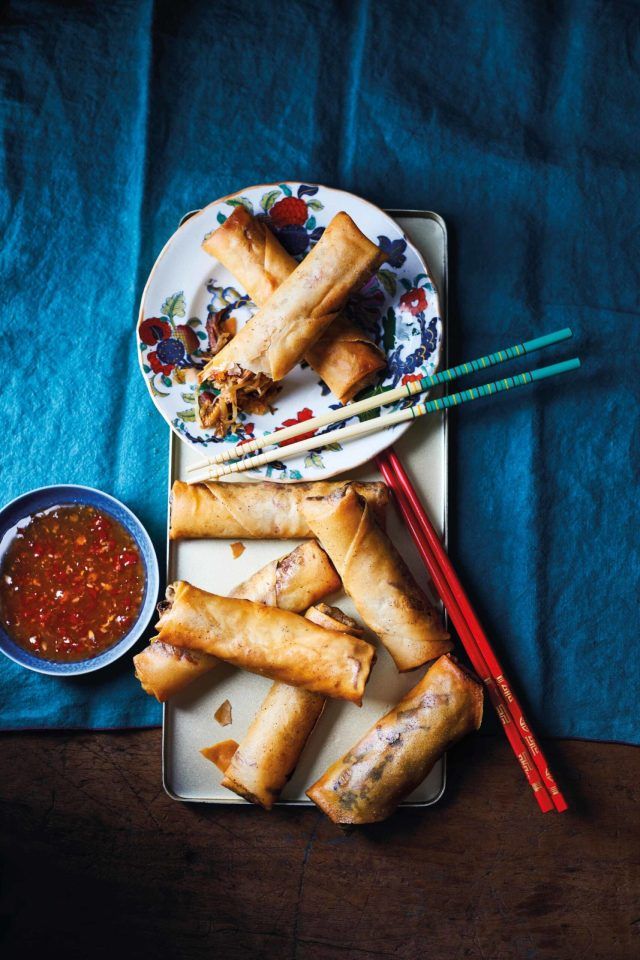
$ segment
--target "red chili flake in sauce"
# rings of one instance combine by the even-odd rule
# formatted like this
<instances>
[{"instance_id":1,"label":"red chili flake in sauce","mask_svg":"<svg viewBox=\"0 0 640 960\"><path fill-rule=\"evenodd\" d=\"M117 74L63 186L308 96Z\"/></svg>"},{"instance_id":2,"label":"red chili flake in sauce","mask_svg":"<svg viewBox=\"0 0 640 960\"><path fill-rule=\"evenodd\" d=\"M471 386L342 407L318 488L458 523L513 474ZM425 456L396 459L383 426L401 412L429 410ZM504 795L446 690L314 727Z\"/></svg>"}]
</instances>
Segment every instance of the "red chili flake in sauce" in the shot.
<instances>
[{"instance_id":1,"label":"red chili flake in sauce","mask_svg":"<svg viewBox=\"0 0 640 960\"><path fill-rule=\"evenodd\" d=\"M116 643L127 634L137 617L142 604L144 588L144 568L138 547L132 537L118 521L90 506L72 504L58 506L32 516L26 525L19 526L2 559L0 570L0 618L7 632L17 644L43 659L68 662L95 657Z\"/></svg>"}]
</instances>

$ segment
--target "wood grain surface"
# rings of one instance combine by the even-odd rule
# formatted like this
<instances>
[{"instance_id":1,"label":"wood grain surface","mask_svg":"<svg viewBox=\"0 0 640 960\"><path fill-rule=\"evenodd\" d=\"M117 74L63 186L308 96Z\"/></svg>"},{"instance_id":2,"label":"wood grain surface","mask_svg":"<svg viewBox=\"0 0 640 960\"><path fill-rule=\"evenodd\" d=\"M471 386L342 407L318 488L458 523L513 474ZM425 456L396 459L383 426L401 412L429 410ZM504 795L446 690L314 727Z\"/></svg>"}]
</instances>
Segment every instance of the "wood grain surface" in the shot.
<instances>
[{"instance_id":1,"label":"wood grain surface","mask_svg":"<svg viewBox=\"0 0 640 960\"><path fill-rule=\"evenodd\" d=\"M2 884L0 903L0 953L5 960L62 955L67 958L220 958L224 960L363 960L382 957L397 960L629 960L640 956L640 750L623 746L564 741L545 744L572 806L570 814L542 816L537 809L503 739L477 735L451 753L446 797L429 811L402 812L387 823L345 835L314 810L278 809L269 814L254 809L179 804L165 796L160 782L160 731L133 732L7 734L0 737Z\"/></svg>"}]
</instances>

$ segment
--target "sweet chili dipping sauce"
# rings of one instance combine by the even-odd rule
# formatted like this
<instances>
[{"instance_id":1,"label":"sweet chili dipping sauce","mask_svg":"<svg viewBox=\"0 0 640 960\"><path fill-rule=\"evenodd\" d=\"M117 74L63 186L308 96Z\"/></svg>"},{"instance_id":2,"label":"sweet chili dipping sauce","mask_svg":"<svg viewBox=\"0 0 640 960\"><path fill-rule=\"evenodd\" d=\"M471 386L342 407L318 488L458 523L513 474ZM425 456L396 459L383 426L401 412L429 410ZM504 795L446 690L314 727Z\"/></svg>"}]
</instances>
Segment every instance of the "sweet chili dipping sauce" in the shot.
<instances>
[{"instance_id":1,"label":"sweet chili dipping sauce","mask_svg":"<svg viewBox=\"0 0 640 960\"><path fill-rule=\"evenodd\" d=\"M144 588L144 571L139 549L130 534L112 517L90 506L75 504L63 504L32 516L26 525L19 526L2 559L0 569L0 618L7 632L17 644L43 659L68 662L93 658L113 645L127 633L136 619L142 604Z\"/></svg>"}]
</instances>

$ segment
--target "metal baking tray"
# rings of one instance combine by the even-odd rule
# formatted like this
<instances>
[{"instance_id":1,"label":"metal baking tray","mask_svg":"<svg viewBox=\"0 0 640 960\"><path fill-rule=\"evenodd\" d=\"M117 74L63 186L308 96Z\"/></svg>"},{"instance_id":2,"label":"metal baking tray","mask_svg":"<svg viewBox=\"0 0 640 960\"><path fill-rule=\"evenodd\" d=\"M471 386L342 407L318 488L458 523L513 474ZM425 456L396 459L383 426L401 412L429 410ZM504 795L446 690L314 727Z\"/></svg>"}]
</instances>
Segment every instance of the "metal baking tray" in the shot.
<instances>
[{"instance_id":1,"label":"metal baking tray","mask_svg":"<svg viewBox=\"0 0 640 960\"><path fill-rule=\"evenodd\" d=\"M199 753L200 749L223 739L241 740L271 683L267 679L220 664L210 675L204 676L163 706L163 785L167 793L175 800L224 804L245 804L244 800L220 786L221 773ZM303 792L419 679L420 671L399 675L386 651L378 643L378 656L361 709L345 702L329 701L302 755L298 768L282 793L280 805L313 805ZM297 545L295 541L245 541L246 551L234 561L228 540L174 542L167 539L167 582L183 578L202 588L224 594L272 559L282 556ZM446 543L448 502L447 420L445 414L426 418L394 444L434 522ZM389 212L425 257L439 293L445 332L445 364L447 356L446 316L447 304L447 235L444 220L433 212L391 210ZM414 545L395 508L390 508L387 530L421 585L426 586L426 574ZM403 805L422 808L438 801L445 791L447 758L443 758ZM169 490L175 479L185 479L187 466L202 455L182 442L170 431ZM233 723L223 728L214 720L214 711L227 698L232 704ZM343 476L361 479L380 479L373 465L366 465ZM352 603L342 592L326 599L357 617Z\"/></svg>"}]
</instances>

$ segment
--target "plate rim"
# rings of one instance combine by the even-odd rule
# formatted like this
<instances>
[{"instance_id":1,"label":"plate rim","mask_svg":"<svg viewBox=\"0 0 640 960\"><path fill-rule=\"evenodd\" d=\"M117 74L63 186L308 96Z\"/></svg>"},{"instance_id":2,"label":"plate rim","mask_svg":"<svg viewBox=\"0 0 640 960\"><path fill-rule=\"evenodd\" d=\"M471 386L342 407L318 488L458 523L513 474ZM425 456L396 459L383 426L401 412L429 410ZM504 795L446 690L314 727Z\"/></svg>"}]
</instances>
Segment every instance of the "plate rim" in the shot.
<instances>
[{"instance_id":1,"label":"plate rim","mask_svg":"<svg viewBox=\"0 0 640 960\"><path fill-rule=\"evenodd\" d=\"M388 212L371 201L355 193L325 184L308 181L284 179L276 182L252 184L213 200L198 209L191 210L181 218L177 227L171 234L159 252L147 277L140 299L137 321L134 328L135 346L139 369L154 407L171 430L182 443L191 446L180 432L158 407L149 380L144 374L142 353L139 348L138 328L144 318L143 310L149 286L166 251L181 230L194 219L203 215L212 207L249 191L279 187L283 184L295 184L300 183L349 197L370 207L384 218L393 222L426 269L427 274L435 289L438 300L438 307L443 329L440 345L437 366L444 356L444 322L442 318L442 294L431 273L430 266L417 246L395 219L394 214L423 217L428 214L437 219L444 232L445 252L448 248L448 236L445 222L440 215L430 211L390 209ZM388 440L374 455L366 455L346 467L338 467L323 474L322 478L311 478L304 476L299 479L272 477L268 478L268 482L291 484L314 481L321 479L329 480L340 473L357 469L387 449L413 426L413 419L404 423L380 429L379 434L387 434ZM240 480L261 482L267 479L249 470L242 474L218 478L222 482L236 482Z\"/></svg>"}]
</instances>

